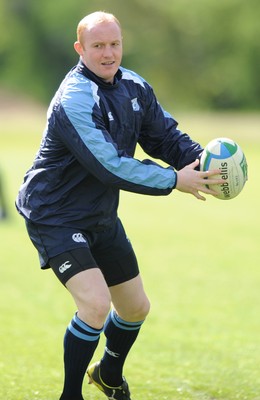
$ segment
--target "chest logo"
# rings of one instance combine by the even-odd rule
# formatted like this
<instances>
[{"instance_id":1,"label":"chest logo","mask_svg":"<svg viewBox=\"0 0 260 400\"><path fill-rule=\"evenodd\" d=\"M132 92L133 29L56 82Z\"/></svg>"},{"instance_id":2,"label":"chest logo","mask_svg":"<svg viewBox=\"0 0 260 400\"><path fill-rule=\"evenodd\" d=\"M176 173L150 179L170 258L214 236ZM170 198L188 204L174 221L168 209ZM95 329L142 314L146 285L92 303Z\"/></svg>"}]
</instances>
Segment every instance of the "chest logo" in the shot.
<instances>
[{"instance_id":1,"label":"chest logo","mask_svg":"<svg viewBox=\"0 0 260 400\"><path fill-rule=\"evenodd\" d=\"M140 106L139 106L137 98L135 98L131 100L132 104L133 111L135 111L135 112L140 110Z\"/></svg>"},{"instance_id":2,"label":"chest logo","mask_svg":"<svg viewBox=\"0 0 260 400\"><path fill-rule=\"evenodd\" d=\"M113 121L114 119L112 112L110 112L109 111L108 116L109 121Z\"/></svg>"}]
</instances>

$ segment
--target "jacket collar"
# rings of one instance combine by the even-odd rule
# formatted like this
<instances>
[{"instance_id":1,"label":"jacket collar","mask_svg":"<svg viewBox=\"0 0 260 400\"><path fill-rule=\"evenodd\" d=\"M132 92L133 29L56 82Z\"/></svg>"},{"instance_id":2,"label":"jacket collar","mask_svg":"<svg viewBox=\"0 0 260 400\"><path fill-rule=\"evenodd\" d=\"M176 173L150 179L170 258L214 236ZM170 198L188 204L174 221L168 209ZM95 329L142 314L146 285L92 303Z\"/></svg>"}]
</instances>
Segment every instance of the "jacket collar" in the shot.
<instances>
[{"instance_id":1,"label":"jacket collar","mask_svg":"<svg viewBox=\"0 0 260 400\"><path fill-rule=\"evenodd\" d=\"M76 71L80 73L92 81L93 81L99 86L108 89L112 89L118 86L119 83L122 77L122 72L119 68L115 75L113 84L105 82L104 81L104 80L99 77L86 67L86 65L82 62L81 58L76 67Z\"/></svg>"}]
</instances>

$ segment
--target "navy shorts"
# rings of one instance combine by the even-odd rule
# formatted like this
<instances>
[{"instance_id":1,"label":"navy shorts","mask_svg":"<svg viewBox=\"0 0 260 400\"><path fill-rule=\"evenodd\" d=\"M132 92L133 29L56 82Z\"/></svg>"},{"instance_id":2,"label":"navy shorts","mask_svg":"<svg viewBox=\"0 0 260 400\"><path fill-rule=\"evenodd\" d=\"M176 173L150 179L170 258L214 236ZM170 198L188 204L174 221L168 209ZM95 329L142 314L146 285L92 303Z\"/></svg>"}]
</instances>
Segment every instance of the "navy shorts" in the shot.
<instances>
[{"instance_id":1,"label":"navy shorts","mask_svg":"<svg viewBox=\"0 0 260 400\"><path fill-rule=\"evenodd\" d=\"M40 263L42 269L52 268L59 279L64 285L71 277L80 272L92 268L99 268L103 274L108 286L116 285L129 280L137 276L139 272L137 260L134 251L130 242L126 235L125 231L120 219L117 219L113 227L101 232L93 232L64 227L54 227L26 222L27 231L32 242L38 251Z\"/></svg>"}]
</instances>

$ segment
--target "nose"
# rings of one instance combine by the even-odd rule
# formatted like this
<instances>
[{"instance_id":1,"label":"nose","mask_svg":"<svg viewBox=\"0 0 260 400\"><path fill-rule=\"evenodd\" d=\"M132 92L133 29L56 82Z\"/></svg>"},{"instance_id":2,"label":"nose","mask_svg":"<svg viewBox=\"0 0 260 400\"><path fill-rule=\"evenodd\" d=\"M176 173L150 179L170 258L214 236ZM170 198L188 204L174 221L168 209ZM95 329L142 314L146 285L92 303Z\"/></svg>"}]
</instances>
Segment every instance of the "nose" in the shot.
<instances>
[{"instance_id":1,"label":"nose","mask_svg":"<svg viewBox=\"0 0 260 400\"><path fill-rule=\"evenodd\" d=\"M106 45L104 48L103 56L107 58L111 57L113 54L112 49L110 45Z\"/></svg>"}]
</instances>

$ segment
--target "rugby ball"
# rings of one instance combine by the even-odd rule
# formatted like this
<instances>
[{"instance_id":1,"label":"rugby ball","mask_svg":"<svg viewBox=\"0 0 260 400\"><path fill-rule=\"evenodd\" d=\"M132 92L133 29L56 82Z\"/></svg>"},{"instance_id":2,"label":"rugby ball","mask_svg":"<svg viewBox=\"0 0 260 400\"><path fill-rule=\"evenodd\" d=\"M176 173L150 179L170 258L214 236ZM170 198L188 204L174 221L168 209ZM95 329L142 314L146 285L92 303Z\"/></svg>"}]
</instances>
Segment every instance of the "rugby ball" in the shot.
<instances>
[{"instance_id":1,"label":"rugby ball","mask_svg":"<svg viewBox=\"0 0 260 400\"><path fill-rule=\"evenodd\" d=\"M208 143L203 151L200 162L200 171L208 171L219 168L220 172L219 176L223 179L223 184L208 186L211 189L217 192L217 198L225 200L233 199L235 197L241 192L248 178L247 171L247 162L244 153L237 143L228 138L216 138Z\"/></svg>"}]
</instances>

